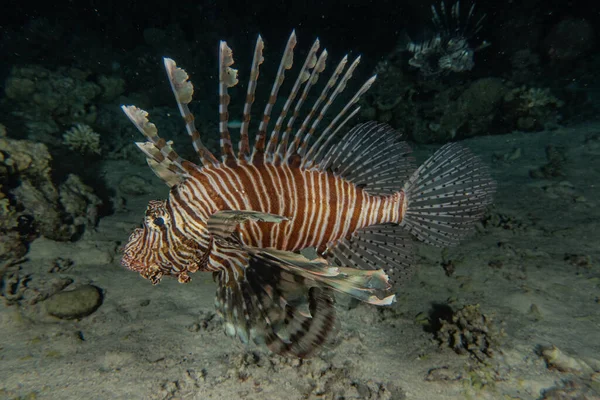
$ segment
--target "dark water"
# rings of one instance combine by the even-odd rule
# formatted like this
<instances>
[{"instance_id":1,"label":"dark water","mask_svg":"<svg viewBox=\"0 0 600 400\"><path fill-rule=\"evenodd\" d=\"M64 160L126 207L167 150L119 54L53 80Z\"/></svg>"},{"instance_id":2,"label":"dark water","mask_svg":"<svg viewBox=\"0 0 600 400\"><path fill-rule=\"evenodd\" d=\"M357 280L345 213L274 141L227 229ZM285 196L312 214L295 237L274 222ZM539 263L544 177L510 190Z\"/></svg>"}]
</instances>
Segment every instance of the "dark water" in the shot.
<instances>
[{"instance_id":1,"label":"dark water","mask_svg":"<svg viewBox=\"0 0 600 400\"><path fill-rule=\"evenodd\" d=\"M600 279L599 252L600 90L600 8L578 1L533 1L453 3L369 1L333 2L129 2L101 1L36 4L7 1L0 11L0 345L0 398L92 398L277 399L281 398L450 399L589 399L600 398ZM273 111L269 134L315 38L328 53L327 66L307 98L292 132L293 136L344 54L362 61L315 133L317 137L369 77L377 73L377 80L352 108L361 107L333 141L344 140L344 132L359 122L376 121L394 127L412 147L418 166L445 143L459 141L487 165L497 186L494 202L469 223L475 232L457 247L430 247L414 240L414 262L399 286L392 289L397 301L383 308L338 297L336 331L312 360L273 355L263 346L246 346L226 336L213 304L215 285L210 274L196 273L188 286L167 278L156 287L121 266L123 246L144 217L148 201L170 196L164 177L184 180L172 172L153 174L135 143L145 140L119 107L132 104L148 111L161 137L172 141L179 156L199 164L163 69L163 57L173 58L194 83L194 99L189 106L206 149L219 156L219 41L224 39L232 49L240 83L230 89L229 128L236 153L254 46L259 33L266 44L249 129L252 145L286 42L293 29L298 37L293 68L288 72ZM369 183L342 177L369 190Z\"/></svg>"}]
</instances>

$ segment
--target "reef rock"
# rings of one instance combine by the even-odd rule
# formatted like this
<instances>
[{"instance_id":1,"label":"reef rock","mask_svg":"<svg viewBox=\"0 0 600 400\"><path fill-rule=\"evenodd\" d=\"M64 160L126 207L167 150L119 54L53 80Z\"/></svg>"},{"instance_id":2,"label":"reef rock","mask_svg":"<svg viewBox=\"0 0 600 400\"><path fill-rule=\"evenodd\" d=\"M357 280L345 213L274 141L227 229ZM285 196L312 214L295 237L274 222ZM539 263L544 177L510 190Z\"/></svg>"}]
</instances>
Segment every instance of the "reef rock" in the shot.
<instances>
[{"instance_id":1,"label":"reef rock","mask_svg":"<svg viewBox=\"0 0 600 400\"><path fill-rule=\"evenodd\" d=\"M54 295L44 302L45 308L48 314L61 319L72 319L81 318L91 314L99 308L102 302L102 295L101 291L98 287L91 285L85 285L73 290L60 292Z\"/></svg>"},{"instance_id":2,"label":"reef rock","mask_svg":"<svg viewBox=\"0 0 600 400\"><path fill-rule=\"evenodd\" d=\"M77 176L69 175L65 182L57 186L52 178L50 165L51 157L45 145L28 141L0 138L0 233L2 238L0 245L0 259L4 253L16 257L24 255L23 245L40 235L59 241L72 240L86 228L95 226L101 200L94 194L91 188L83 184ZM16 255L12 252L20 249Z\"/></svg>"}]
</instances>

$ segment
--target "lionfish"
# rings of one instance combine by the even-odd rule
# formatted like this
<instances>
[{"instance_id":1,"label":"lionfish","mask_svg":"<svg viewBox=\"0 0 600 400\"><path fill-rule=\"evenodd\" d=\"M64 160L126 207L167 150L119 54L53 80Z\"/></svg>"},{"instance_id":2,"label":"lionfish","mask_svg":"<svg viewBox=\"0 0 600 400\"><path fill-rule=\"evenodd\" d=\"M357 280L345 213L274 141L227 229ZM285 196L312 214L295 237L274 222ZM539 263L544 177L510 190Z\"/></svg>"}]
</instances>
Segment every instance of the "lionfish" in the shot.
<instances>
[{"instance_id":1,"label":"lionfish","mask_svg":"<svg viewBox=\"0 0 600 400\"><path fill-rule=\"evenodd\" d=\"M377 77L368 79L321 131L326 113L346 87L361 58L349 63L347 55L339 62L298 127L295 123L305 102L326 66L327 50L320 51L318 38L310 48L269 136L268 127L286 71L292 68L296 36L294 32L289 37L251 148L249 136L251 113L265 45L260 35L256 41L241 123L238 150L234 152L228 127L229 88L238 84L232 51L224 40L219 43L219 104L220 158L212 154L202 141L188 106L194 90L187 73L168 57L163 60L174 96L202 167L180 157L169 142L160 137L147 112L130 105L121 108L147 140L136 144L145 154L152 170L170 187L169 199L149 202L142 228L135 229L125 246L122 264L157 285L164 276L176 276L181 283L190 282L190 274L200 271L212 272L217 285L215 307L223 320L225 333L247 343L265 344L272 352L286 356L308 357L325 344L336 324L334 292L344 293L369 304L384 306L394 302L393 287L407 281L414 270L411 234L422 241L439 246L455 245L469 232L491 202L495 186L485 165L468 150L455 143L445 145L416 170L407 144L387 125L370 122L359 124L336 140L339 131L360 109L356 104ZM304 249L316 249L316 257L307 255Z\"/></svg>"},{"instance_id":2,"label":"lionfish","mask_svg":"<svg viewBox=\"0 0 600 400\"><path fill-rule=\"evenodd\" d=\"M435 5L431 5L432 21L436 32L434 36L422 42L413 42L407 37L409 41L405 48L413 55L408 62L411 66L418 68L424 76L428 76L456 72L462 72L470 70L474 67L474 53L491 45L486 40L474 49L468 42L482 30L485 13L473 23L475 4L472 4L465 18L461 17L459 0L450 7L450 13L447 12L445 3L441 0L438 11Z\"/></svg>"}]
</instances>

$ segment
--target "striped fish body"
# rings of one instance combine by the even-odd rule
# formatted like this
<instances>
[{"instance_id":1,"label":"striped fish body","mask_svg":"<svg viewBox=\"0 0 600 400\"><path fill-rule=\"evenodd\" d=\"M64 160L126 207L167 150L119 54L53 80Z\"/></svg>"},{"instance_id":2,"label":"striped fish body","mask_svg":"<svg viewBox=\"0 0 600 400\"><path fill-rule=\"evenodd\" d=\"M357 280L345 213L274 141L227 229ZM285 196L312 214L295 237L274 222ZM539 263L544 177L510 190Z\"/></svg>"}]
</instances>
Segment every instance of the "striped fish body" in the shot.
<instances>
[{"instance_id":1,"label":"striped fish body","mask_svg":"<svg viewBox=\"0 0 600 400\"><path fill-rule=\"evenodd\" d=\"M403 191L388 195L371 195L354 184L330 173L281 165L264 164L256 166L249 165L232 167L204 168L177 189L179 198L194 199L188 202L188 207L195 212L185 217L199 220L206 225L208 216L223 210L255 211L283 216L287 219L277 224L266 222L248 221L237 228L240 240L246 245L259 248L272 248L289 251L296 251L315 246L323 254L328 244L333 243L366 226L389 223L399 224L402 218L404 199Z\"/></svg>"},{"instance_id":2,"label":"striped fish body","mask_svg":"<svg viewBox=\"0 0 600 400\"><path fill-rule=\"evenodd\" d=\"M197 165L180 157L169 142L159 136L156 126L148 120L148 113L134 106L123 106L123 111L147 140L136 144L144 153L151 168L171 189L168 201L150 201L141 228L135 229L124 249L122 264L156 284L165 276L173 276L186 284L197 271L212 272L217 283L216 310L223 320L226 333L245 342L264 343L271 351L285 356L308 357L324 345L335 325L334 293L343 293L370 304L384 306L394 302L393 288L408 282L415 268L412 249L413 237L436 246L453 246L468 234L492 200L495 186L485 165L468 150L455 143L444 146L417 169L413 165L410 148L390 126L369 122L355 126L336 141L338 132L360 108L354 106L375 80L375 76L365 82L322 131L318 129L333 101L345 90L360 58L348 65L346 56L338 64L297 128L301 108L325 67L327 51L319 52L319 40L313 42L269 136L267 130L285 74L292 66L296 37L294 32L288 40L251 148L248 132L264 45L260 35L256 43L240 130L239 150L235 155L228 129L228 88L238 83L231 50L224 41L219 45L219 122L221 158L214 156L203 143L188 106L192 99L193 87L186 72L168 58L164 63L179 110L202 165ZM300 252L315 247L318 257L309 259Z\"/></svg>"}]
</instances>

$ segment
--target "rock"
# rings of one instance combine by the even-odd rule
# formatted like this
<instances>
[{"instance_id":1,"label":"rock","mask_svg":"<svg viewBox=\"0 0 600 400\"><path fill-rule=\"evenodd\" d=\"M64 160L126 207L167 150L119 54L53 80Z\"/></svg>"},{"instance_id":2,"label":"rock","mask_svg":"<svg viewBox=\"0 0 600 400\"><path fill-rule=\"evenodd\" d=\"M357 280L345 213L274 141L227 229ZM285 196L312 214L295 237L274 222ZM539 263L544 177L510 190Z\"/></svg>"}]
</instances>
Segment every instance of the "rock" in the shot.
<instances>
[{"instance_id":1,"label":"rock","mask_svg":"<svg viewBox=\"0 0 600 400\"><path fill-rule=\"evenodd\" d=\"M499 346L500 340L504 335L504 330L496 328L492 317L486 315L480 312L479 304L470 304L452 313L452 315L440 320L441 325L436 335L441 347L451 347L456 353L461 354L469 353L474 356L478 361L483 362L488 357L493 357L495 351Z\"/></svg>"},{"instance_id":2,"label":"rock","mask_svg":"<svg viewBox=\"0 0 600 400\"><path fill-rule=\"evenodd\" d=\"M119 191L125 194L134 196L147 194L150 183L144 179L136 175L128 175L123 178L119 184Z\"/></svg>"},{"instance_id":3,"label":"rock","mask_svg":"<svg viewBox=\"0 0 600 400\"><path fill-rule=\"evenodd\" d=\"M46 311L50 315L63 319L72 319L81 318L89 315L96 311L102 303L102 292L98 287L91 285L84 285L74 290L61 292L54 295L44 302Z\"/></svg>"},{"instance_id":4,"label":"rock","mask_svg":"<svg viewBox=\"0 0 600 400\"><path fill-rule=\"evenodd\" d=\"M77 176L70 174L67 180L58 188L51 172L50 165L52 158L46 146L42 144L29 141L0 138L0 182L0 199L10 197L11 201L0 204L0 237L18 229L24 245L40 235L58 241L70 241L81 235L86 228L93 228L96 222L101 201L88 186L84 185Z\"/></svg>"},{"instance_id":5,"label":"rock","mask_svg":"<svg viewBox=\"0 0 600 400\"><path fill-rule=\"evenodd\" d=\"M566 354L560 350L555 346L553 345L542 350L542 356L546 362L548 368L555 369L562 372L581 373L594 373L593 369L584 361Z\"/></svg>"}]
</instances>

